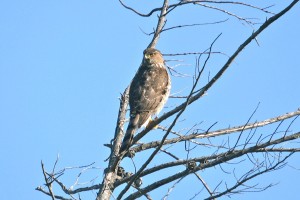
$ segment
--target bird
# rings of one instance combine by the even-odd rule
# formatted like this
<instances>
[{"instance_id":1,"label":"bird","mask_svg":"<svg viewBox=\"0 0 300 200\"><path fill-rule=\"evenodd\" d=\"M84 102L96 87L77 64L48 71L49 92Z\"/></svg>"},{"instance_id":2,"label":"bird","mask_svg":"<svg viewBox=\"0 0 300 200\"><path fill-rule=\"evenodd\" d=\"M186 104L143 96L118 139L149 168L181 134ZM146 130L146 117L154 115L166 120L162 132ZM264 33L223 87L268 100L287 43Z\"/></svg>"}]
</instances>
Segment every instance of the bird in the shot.
<instances>
[{"instance_id":1,"label":"bird","mask_svg":"<svg viewBox=\"0 0 300 200\"><path fill-rule=\"evenodd\" d=\"M128 126L119 152L127 151L132 144L134 135L137 130L142 127L147 127L148 123L152 120L151 117L158 114L162 109L166 102L169 96L171 87L171 80L166 67L164 59L160 51L154 48L148 48L143 51L143 58L142 62L130 84L129 89L129 97L130 117Z\"/></svg>"}]
</instances>

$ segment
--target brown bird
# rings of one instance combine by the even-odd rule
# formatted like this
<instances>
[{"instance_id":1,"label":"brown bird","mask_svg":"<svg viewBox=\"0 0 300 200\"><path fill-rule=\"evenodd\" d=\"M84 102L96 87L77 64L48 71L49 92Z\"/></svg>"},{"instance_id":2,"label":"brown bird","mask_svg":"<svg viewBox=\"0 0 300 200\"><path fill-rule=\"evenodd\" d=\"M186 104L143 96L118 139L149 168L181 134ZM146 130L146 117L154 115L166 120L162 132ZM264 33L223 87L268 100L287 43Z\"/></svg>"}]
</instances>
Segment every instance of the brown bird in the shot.
<instances>
[{"instance_id":1,"label":"brown bird","mask_svg":"<svg viewBox=\"0 0 300 200\"><path fill-rule=\"evenodd\" d=\"M129 92L130 119L122 145L120 150L121 152L127 150L132 145L133 137L136 131L141 127L146 127L150 120L151 120L151 116L156 115L161 111L169 96L170 92L171 85L171 81L162 55L160 51L153 48L147 48L143 53L143 59L141 64L130 85Z\"/></svg>"}]
</instances>

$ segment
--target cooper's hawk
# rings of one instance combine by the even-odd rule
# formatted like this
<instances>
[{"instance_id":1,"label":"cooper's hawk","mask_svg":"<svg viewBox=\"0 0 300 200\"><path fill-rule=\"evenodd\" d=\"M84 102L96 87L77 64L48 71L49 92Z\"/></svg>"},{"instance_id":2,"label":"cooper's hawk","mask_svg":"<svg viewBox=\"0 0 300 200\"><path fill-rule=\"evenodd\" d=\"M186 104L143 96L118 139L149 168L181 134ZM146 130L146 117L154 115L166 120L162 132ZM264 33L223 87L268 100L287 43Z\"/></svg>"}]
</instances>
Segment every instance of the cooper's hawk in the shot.
<instances>
[{"instance_id":1,"label":"cooper's hawk","mask_svg":"<svg viewBox=\"0 0 300 200\"><path fill-rule=\"evenodd\" d=\"M130 85L129 92L130 119L123 142L121 147L121 151L127 150L132 144L134 134L138 128L142 127L146 127L152 115L158 114L161 110L166 102L169 96L171 85L171 81L166 68L162 54L157 50L153 48L149 48L143 51L143 55L144 54L142 62Z\"/></svg>"}]
</instances>

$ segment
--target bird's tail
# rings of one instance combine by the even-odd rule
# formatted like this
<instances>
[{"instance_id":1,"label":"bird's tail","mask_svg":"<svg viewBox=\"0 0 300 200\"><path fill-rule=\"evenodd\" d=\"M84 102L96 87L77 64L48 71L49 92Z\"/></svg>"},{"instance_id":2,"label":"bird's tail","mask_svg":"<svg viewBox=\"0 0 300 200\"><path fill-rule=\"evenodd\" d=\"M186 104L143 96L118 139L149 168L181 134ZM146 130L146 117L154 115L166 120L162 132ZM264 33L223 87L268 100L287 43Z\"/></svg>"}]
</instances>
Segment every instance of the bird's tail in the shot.
<instances>
[{"instance_id":1,"label":"bird's tail","mask_svg":"<svg viewBox=\"0 0 300 200\"><path fill-rule=\"evenodd\" d=\"M121 146L120 151L121 152L122 152L128 149L132 145L133 139L134 134L138 128L139 114L135 114L137 115L130 117L130 120L127 128L126 133Z\"/></svg>"}]
</instances>

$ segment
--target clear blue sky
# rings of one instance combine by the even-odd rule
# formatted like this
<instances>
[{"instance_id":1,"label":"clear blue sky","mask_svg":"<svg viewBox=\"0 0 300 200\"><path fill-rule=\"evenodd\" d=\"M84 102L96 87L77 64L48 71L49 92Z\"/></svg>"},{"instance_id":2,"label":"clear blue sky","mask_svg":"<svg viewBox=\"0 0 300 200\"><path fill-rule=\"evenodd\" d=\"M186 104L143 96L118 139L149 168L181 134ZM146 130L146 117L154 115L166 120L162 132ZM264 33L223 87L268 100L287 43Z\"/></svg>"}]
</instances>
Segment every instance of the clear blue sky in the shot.
<instances>
[{"instance_id":1,"label":"clear blue sky","mask_svg":"<svg viewBox=\"0 0 300 200\"><path fill-rule=\"evenodd\" d=\"M0 153L1 157L0 178L0 199L50 199L41 193L33 190L44 182L39 161L44 161L47 170L51 170L57 154L61 155L58 168L83 165L95 162L95 166L101 168L97 172L101 179L102 171L108 164L103 161L108 155L108 150L102 144L108 143L113 137L119 103L118 97L129 83L140 63L143 50L152 39L140 31L150 32L155 25L156 15L149 18L142 18L125 9L116 1L43 0L25 0L0 1ZM300 13L300 6L296 5L293 9L258 37L259 46L254 43L248 46L236 60L233 65L203 99L191 107L183 117L187 121L181 123L180 127L187 127L197 122L203 121L203 129L218 121L218 128L244 124L259 102L260 106L253 120L261 120L295 110L299 107L300 92L299 87L300 61L299 57ZM164 53L174 53L205 50L219 33L223 32L214 49L230 55L253 30L232 17L226 23L181 29L163 34L157 46ZM290 199L298 195L300 172L289 167L257 179L257 183L278 183L280 184L262 193L255 193L233 196L233 199L284 199ZM193 9L187 7L171 13L167 26L183 24L212 22L228 18L228 16L201 8ZM190 78L173 77L172 94L180 91L187 92L192 82ZM230 10L246 17L262 17L262 23L265 18L264 14L247 9L226 7ZM192 75L195 56L185 57L178 70ZM209 70L212 75L222 66L227 57L218 55L210 63ZM128 3L143 12L148 12L153 5L149 2L138 3L129 0ZM278 12L287 2L278 0L271 11ZM290 164L299 169L299 155L292 157ZM67 183L72 183L75 177L71 174L63 180ZM300 126L299 121L291 129L297 132ZM170 199L182 199L187 196L170 196ZM180 187L188 191L189 183ZM174 65L179 63L170 61L169 65ZM207 72L202 84L207 81ZM175 106L170 101L168 106ZM154 199L163 197L159 195Z\"/></svg>"}]
</instances>

